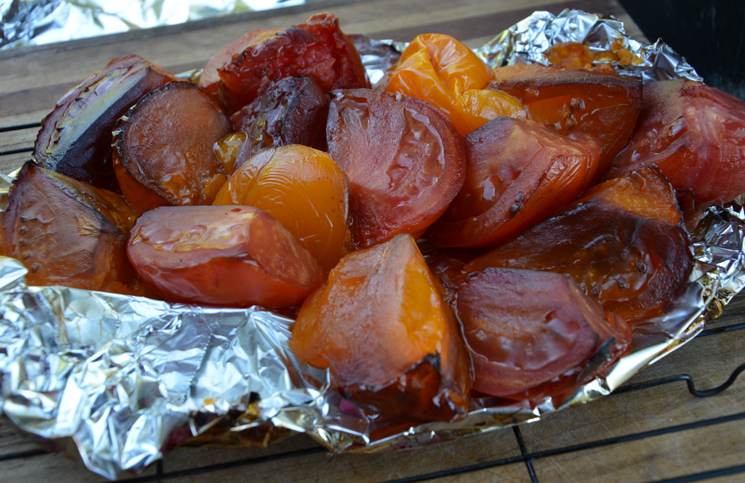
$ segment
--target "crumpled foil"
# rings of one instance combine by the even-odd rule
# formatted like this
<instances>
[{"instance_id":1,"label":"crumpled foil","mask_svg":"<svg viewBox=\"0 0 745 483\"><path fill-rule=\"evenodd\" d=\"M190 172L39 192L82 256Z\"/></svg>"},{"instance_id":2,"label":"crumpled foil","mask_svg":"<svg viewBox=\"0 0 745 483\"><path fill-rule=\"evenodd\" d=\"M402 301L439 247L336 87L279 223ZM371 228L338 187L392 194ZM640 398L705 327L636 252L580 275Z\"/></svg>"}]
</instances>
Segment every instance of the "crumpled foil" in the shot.
<instances>
[{"instance_id":1,"label":"crumpled foil","mask_svg":"<svg viewBox=\"0 0 745 483\"><path fill-rule=\"evenodd\" d=\"M306 0L143 0L139 1L99 0L0 0L0 16L2 20L0 27L0 49L59 42L167 25L171 25L221 16L304 4Z\"/></svg>"},{"instance_id":2,"label":"crumpled foil","mask_svg":"<svg viewBox=\"0 0 745 483\"><path fill-rule=\"evenodd\" d=\"M140 471L176 445L264 445L297 431L306 433L331 451L367 452L421 446L537 419L568 406L587 402L608 394L642 369L693 338L745 284L744 253L745 207L738 200L727 206L710 208L692 235L696 264L683 293L658 317L636 325L631 353L558 404L549 398L529 404L490 398L474 399L468 417L454 423L416 423L390 430L383 419L369 414L331 390L329 373L301 363L287 348L292 320L256 307L248 309L217 309L171 304L143 298L57 287L27 287L24 280L26 269L16 260L0 257L0 406L4 415L25 432L45 439L63 449L73 443L88 469L113 480L124 471ZM480 50L486 57L512 63L521 54L531 61L528 44L546 46L569 39L567 32L584 31L584 38L626 39L617 19L567 10L556 18L540 11L504 33ZM403 46L355 37L372 79L382 78ZM695 72L677 55L675 63L650 62L645 71L648 80ZM0 191L8 191L10 180L0 176ZM651 52L652 46L641 46L639 51ZM597 49L607 48L597 41L592 40ZM664 63L664 74L655 72Z\"/></svg>"}]
</instances>

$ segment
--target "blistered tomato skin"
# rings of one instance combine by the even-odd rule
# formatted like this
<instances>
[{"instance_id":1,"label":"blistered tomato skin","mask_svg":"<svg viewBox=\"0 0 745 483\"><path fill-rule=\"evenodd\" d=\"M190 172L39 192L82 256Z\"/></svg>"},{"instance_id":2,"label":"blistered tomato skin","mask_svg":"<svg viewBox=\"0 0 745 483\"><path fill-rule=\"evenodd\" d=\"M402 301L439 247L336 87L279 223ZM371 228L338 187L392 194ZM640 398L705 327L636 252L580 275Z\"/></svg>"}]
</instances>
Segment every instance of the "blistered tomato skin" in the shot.
<instances>
[{"instance_id":1,"label":"blistered tomato skin","mask_svg":"<svg viewBox=\"0 0 745 483\"><path fill-rule=\"evenodd\" d=\"M426 237L439 246L480 247L493 246L507 241L548 217L581 194L594 177L599 161L601 143L593 136L581 132L563 137L553 129L537 122L504 117L493 120L465 137L467 173L463 187L443 215L428 230Z\"/></svg>"},{"instance_id":2,"label":"blistered tomato skin","mask_svg":"<svg viewBox=\"0 0 745 483\"><path fill-rule=\"evenodd\" d=\"M515 96L525 105L530 119L555 126L562 135L580 132L585 132L599 137L604 145L595 181L607 170L615 157L626 145L631 137L641 106L641 80L631 77L590 71L583 69L566 69L535 64L505 66L494 70L495 76L489 87Z\"/></svg>"},{"instance_id":3,"label":"blistered tomato skin","mask_svg":"<svg viewBox=\"0 0 745 483\"><path fill-rule=\"evenodd\" d=\"M255 156L234 173L216 196L214 205L240 205L253 206L265 211L278 220L317 260L326 271L331 270L346 252L349 235L348 229L349 183L347 177L326 153L302 145L290 145L263 151Z\"/></svg>"},{"instance_id":4,"label":"blistered tomato skin","mask_svg":"<svg viewBox=\"0 0 745 483\"><path fill-rule=\"evenodd\" d=\"M257 96L259 88L266 82L301 75L312 78L325 93L335 89L370 87L358 53L354 46L339 28L338 20L330 12L311 16L306 23L289 27L267 38L261 37L217 70L221 79L220 90L220 98L231 113L252 102Z\"/></svg>"},{"instance_id":5,"label":"blistered tomato skin","mask_svg":"<svg viewBox=\"0 0 745 483\"><path fill-rule=\"evenodd\" d=\"M314 259L279 222L260 210L250 207L195 206L191 207L178 207L168 206L149 211L138 218L129 238L127 252L132 264L145 282L167 301L231 307L244 307L259 305L270 308L281 308L300 304L310 292L320 286L324 278L322 270Z\"/></svg>"},{"instance_id":6,"label":"blistered tomato skin","mask_svg":"<svg viewBox=\"0 0 745 483\"><path fill-rule=\"evenodd\" d=\"M577 284L567 276L553 273L497 268L488 268L470 275L458 286L456 312L463 325L466 340L474 362L474 389L489 395L512 398L536 398L552 396L592 379L601 366L588 373L585 369L590 358L602 347L609 364L621 356L631 340L631 331L621 319L605 312L597 302L588 298Z\"/></svg>"},{"instance_id":7,"label":"blistered tomato skin","mask_svg":"<svg viewBox=\"0 0 745 483\"><path fill-rule=\"evenodd\" d=\"M126 240L135 215L121 196L44 169L28 161L22 168L13 184L7 209L4 213L2 228L4 243L2 255L16 258L28 268L27 283L33 286L61 285L89 290L127 292L126 287L133 287L137 276L126 258Z\"/></svg>"},{"instance_id":8,"label":"blistered tomato skin","mask_svg":"<svg viewBox=\"0 0 745 483\"><path fill-rule=\"evenodd\" d=\"M118 119L145 94L169 82L178 80L172 74L136 55L129 55L112 61L100 71L92 75L60 99L52 112L45 117L35 143L33 156L43 167L81 181L111 190L118 190L116 179L113 172L111 155L112 131Z\"/></svg>"},{"instance_id":9,"label":"blistered tomato skin","mask_svg":"<svg viewBox=\"0 0 745 483\"><path fill-rule=\"evenodd\" d=\"M133 205L142 204L143 190L150 190L156 196L148 195L155 202L145 207L151 209L163 200L172 205L200 205L211 204L217 192L228 178L225 170L213 151L213 144L231 131L230 121L213 98L193 84L183 83L172 83L152 92L139 101L118 124L114 142L118 165L115 171L119 177L124 196Z\"/></svg>"},{"instance_id":10,"label":"blistered tomato skin","mask_svg":"<svg viewBox=\"0 0 745 483\"><path fill-rule=\"evenodd\" d=\"M745 103L716 89L699 83L681 80L645 84L643 94L643 107L634 136L627 148L615 160L606 178L617 177L651 163L657 164L676 190L691 190L695 198L696 210L699 215L709 206L727 203L745 191Z\"/></svg>"},{"instance_id":11,"label":"blistered tomato skin","mask_svg":"<svg viewBox=\"0 0 745 483\"><path fill-rule=\"evenodd\" d=\"M350 202L353 221L352 232L356 246L362 248L389 240L399 233L408 233L417 238L440 216L461 188L465 175L465 155L462 138L455 130L447 117L431 105L417 99L369 90L334 91L327 129L330 155L350 179Z\"/></svg>"},{"instance_id":12,"label":"blistered tomato skin","mask_svg":"<svg viewBox=\"0 0 745 483\"><path fill-rule=\"evenodd\" d=\"M330 99L312 79L307 77L292 77L265 84L260 88L258 98L230 117L236 131L246 132L246 142L236 159L235 168L243 164L261 150L276 147L293 144L299 144L323 151L328 151L326 139L326 127Z\"/></svg>"},{"instance_id":13,"label":"blistered tomato skin","mask_svg":"<svg viewBox=\"0 0 745 483\"><path fill-rule=\"evenodd\" d=\"M305 301L294 325L290 348L302 360L316 366L330 369L333 386L345 396L381 414L428 420L449 420L466 414L469 407L470 363L452 313L441 297L439 287L410 236L402 234L383 244L346 255L330 273L328 281Z\"/></svg>"},{"instance_id":14,"label":"blistered tomato skin","mask_svg":"<svg viewBox=\"0 0 745 483\"><path fill-rule=\"evenodd\" d=\"M386 91L390 93L396 93L426 101L437 107L450 118L458 132L463 136L476 129L495 117L506 116L525 118L526 114L522 104L511 95L486 89L493 76L491 69L467 47L452 37L441 34L424 34L415 38L401 56L391 75Z\"/></svg>"},{"instance_id":15,"label":"blistered tomato skin","mask_svg":"<svg viewBox=\"0 0 745 483\"><path fill-rule=\"evenodd\" d=\"M469 262L464 269L470 273L490 267L515 268L556 272L569 275L591 296L601 302L605 310L616 313L629 323L637 323L660 314L669 300L673 300L685 284L692 269L691 241L681 222L681 216L676 204L674 190L656 167L648 167L636 172L596 185L578 200L554 216L529 230L517 238Z\"/></svg>"}]
</instances>

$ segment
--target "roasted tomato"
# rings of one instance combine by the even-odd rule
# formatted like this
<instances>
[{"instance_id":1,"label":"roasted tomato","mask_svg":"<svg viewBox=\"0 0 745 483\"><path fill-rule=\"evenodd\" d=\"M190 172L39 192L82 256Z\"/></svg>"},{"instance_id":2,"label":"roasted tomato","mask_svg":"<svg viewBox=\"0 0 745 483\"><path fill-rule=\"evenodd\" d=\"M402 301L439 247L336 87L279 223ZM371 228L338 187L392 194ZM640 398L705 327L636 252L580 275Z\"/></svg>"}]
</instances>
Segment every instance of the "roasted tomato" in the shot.
<instances>
[{"instance_id":1,"label":"roasted tomato","mask_svg":"<svg viewBox=\"0 0 745 483\"><path fill-rule=\"evenodd\" d=\"M324 279L322 270L315 260L280 223L259 209L248 207L193 206L182 207L167 206L151 210L140 216L132 229L126 252L132 264L145 282L168 301L230 307L245 307L256 305L272 308L280 308L300 304L310 292L319 287Z\"/></svg>"},{"instance_id":2,"label":"roasted tomato","mask_svg":"<svg viewBox=\"0 0 745 483\"><path fill-rule=\"evenodd\" d=\"M330 369L333 387L346 397L382 414L429 420L448 420L465 415L469 408L470 362L451 311L443 301L436 281L427 267L412 238L403 233L383 244L346 255L329 275L329 281L306 300L293 327L290 348L299 358L315 366Z\"/></svg>"},{"instance_id":3,"label":"roasted tomato","mask_svg":"<svg viewBox=\"0 0 745 483\"><path fill-rule=\"evenodd\" d=\"M217 192L227 179L225 170L213 151L213 145L230 131L230 121L213 98L191 83L170 83L142 98L118 124L114 142L115 170L125 198L138 213L166 204L179 205L200 205L211 204Z\"/></svg>"},{"instance_id":4,"label":"roasted tomato","mask_svg":"<svg viewBox=\"0 0 745 483\"><path fill-rule=\"evenodd\" d=\"M29 270L26 280L32 286L61 285L90 290L131 293L136 287L137 277L126 257L126 240L135 216L122 197L114 193L97 189L87 184L50 171L28 162L22 168L13 184L2 225L4 243L2 255L19 259Z\"/></svg>"},{"instance_id":5,"label":"roasted tomato","mask_svg":"<svg viewBox=\"0 0 745 483\"><path fill-rule=\"evenodd\" d=\"M237 157L235 167L237 168L263 149L293 144L299 144L327 152L326 129L330 99L310 77L292 77L265 84L260 88L258 97L231 117L235 131L247 132L246 142Z\"/></svg>"},{"instance_id":6,"label":"roasted tomato","mask_svg":"<svg viewBox=\"0 0 745 483\"><path fill-rule=\"evenodd\" d=\"M735 98L716 89L699 83L682 80L646 83L643 92L643 108L631 143L616 159L607 177L614 177L652 163L656 163L675 188L692 190L696 201L696 211L700 213L710 206L729 202L745 191L745 102Z\"/></svg>"},{"instance_id":7,"label":"roasted tomato","mask_svg":"<svg viewBox=\"0 0 745 483\"><path fill-rule=\"evenodd\" d=\"M589 381L604 367L614 361L624 353L631 340L631 330L623 320L613 314L605 312L597 302L587 297L576 283L566 275L526 270L488 268L482 271L470 274L459 287L457 293L457 315L463 325L466 339L474 362L474 389L489 395L523 399L535 399L556 394Z\"/></svg>"},{"instance_id":8,"label":"roasted tomato","mask_svg":"<svg viewBox=\"0 0 745 483\"><path fill-rule=\"evenodd\" d=\"M220 98L232 113L253 101L257 96L260 86L266 82L301 75L312 78L325 93L335 89L369 87L369 82L359 56L353 44L339 29L338 19L328 12L310 17L306 23L290 27L272 35L257 35L251 44L217 70L221 79L220 90Z\"/></svg>"},{"instance_id":9,"label":"roasted tomato","mask_svg":"<svg viewBox=\"0 0 745 483\"><path fill-rule=\"evenodd\" d=\"M326 153L300 145L290 145L261 152L234 173L216 196L214 205L241 205L252 206L262 209L281 222L284 227L297 238L301 245L309 251L326 271L331 270L346 252L349 236L347 225L348 209L348 178Z\"/></svg>"},{"instance_id":10,"label":"roasted tomato","mask_svg":"<svg viewBox=\"0 0 745 483\"><path fill-rule=\"evenodd\" d=\"M488 83L493 77L491 69L475 54L467 47L452 37L440 34L426 34L417 36L405 50L390 76L390 81L386 90L391 93L396 93L426 101L433 104L449 117L460 134L464 136L497 116L508 116L525 118L525 111L521 103L513 97L505 93L486 89Z\"/></svg>"},{"instance_id":11,"label":"roasted tomato","mask_svg":"<svg viewBox=\"0 0 745 483\"><path fill-rule=\"evenodd\" d=\"M410 233L416 238L441 215L461 188L465 175L465 157L462 139L446 116L429 104L420 100L376 91L360 89L334 92L327 130L330 155L349 177L353 236L357 247L367 247L390 239L399 233Z\"/></svg>"},{"instance_id":12,"label":"roasted tomato","mask_svg":"<svg viewBox=\"0 0 745 483\"><path fill-rule=\"evenodd\" d=\"M687 280L693 266L690 239L682 225L674 190L656 167L652 166L595 186L579 199L551 218L529 230L519 237L468 263L464 268L469 272L491 267L515 268L557 272L570 275L591 296L601 301L605 310L616 313L630 324L658 315L669 301L677 295Z\"/></svg>"},{"instance_id":13,"label":"roasted tomato","mask_svg":"<svg viewBox=\"0 0 745 483\"><path fill-rule=\"evenodd\" d=\"M603 142L603 151L597 173L597 178L606 171L614 158L625 146L631 137L641 105L641 80L631 77L593 72L582 69L565 69L534 64L529 65L521 64L494 69L495 78L490 87L511 94L523 102L531 119L555 126L561 134L584 132L598 136Z\"/></svg>"},{"instance_id":14,"label":"roasted tomato","mask_svg":"<svg viewBox=\"0 0 745 483\"><path fill-rule=\"evenodd\" d=\"M129 55L112 61L104 69L92 75L60 99L52 112L44 118L34 146L34 157L43 167L81 181L108 189L118 190L113 170L111 153L112 131L117 120L144 95L169 82L178 80L172 74L136 55Z\"/></svg>"},{"instance_id":15,"label":"roasted tomato","mask_svg":"<svg viewBox=\"0 0 745 483\"><path fill-rule=\"evenodd\" d=\"M465 137L467 172L464 186L440 219L431 226L425 237L440 246L483 247L505 242L546 218L581 194L591 181L598 165L601 143L594 136L584 133L562 136L554 129L537 122L504 117L495 119Z\"/></svg>"},{"instance_id":16,"label":"roasted tomato","mask_svg":"<svg viewBox=\"0 0 745 483\"><path fill-rule=\"evenodd\" d=\"M544 53L546 59L553 65L558 67L590 70L610 74L617 74L611 64L624 65L637 65L644 61L632 53L626 44L618 38L611 43L611 50L599 51L593 51L588 45L576 42L564 42L555 44Z\"/></svg>"},{"instance_id":17,"label":"roasted tomato","mask_svg":"<svg viewBox=\"0 0 745 483\"><path fill-rule=\"evenodd\" d=\"M220 87L220 78L218 70L228 63L232 61L233 56L239 55L245 50L250 47L261 43L267 39L281 32L283 28L275 28L273 29L262 29L251 31L243 35L236 41L226 46L209 60L202 70L198 83L199 87L215 96L219 96Z\"/></svg>"}]
</instances>

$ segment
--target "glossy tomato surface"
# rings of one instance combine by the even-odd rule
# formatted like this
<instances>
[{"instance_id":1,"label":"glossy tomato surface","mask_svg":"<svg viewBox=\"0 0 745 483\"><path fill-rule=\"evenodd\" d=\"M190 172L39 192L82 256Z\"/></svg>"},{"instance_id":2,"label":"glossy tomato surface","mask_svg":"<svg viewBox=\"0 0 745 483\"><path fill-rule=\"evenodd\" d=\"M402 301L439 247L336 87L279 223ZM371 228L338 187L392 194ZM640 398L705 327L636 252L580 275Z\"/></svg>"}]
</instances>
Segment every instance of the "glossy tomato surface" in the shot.
<instances>
[{"instance_id":1,"label":"glossy tomato surface","mask_svg":"<svg viewBox=\"0 0 745 483\"><path fill-rule=\"evenodd\" d=\"M320 286L324 278L322 270L314 259L281 224L263 211L250 207L195 206L189 207L167 206L148 211L138 218L129 238L127 253L132 264L145 282L168 301L230 307L245 307L256 305L272 308L280 308L300 304L310 292Z\"/></svg>"},{"instance_id":2,"label":"glossy tomato surface","mask_svg":"<svg viewBox=\"0 0 745 483\"><path fill-rule=\"evenodd\" d=\"M727 203L745 191L745 103L716 89L699 83L681 80L644 84L643 108L631 143L616 159L607 177L615 177L652 163L657 165L677 190L690 190L695 198L696 210L700 213L709 206Z\"/></svg>"},{"instance_id":3,"label":"glossy tomato surface","mask_svg":"<svg viewBox=\"0 0 745 483\"><path fill-rule=\"evenodd\" d=\"M234 173L216 196L214 205L245 205L260 208L279 221L317 260L326 271L331 270L346 252L349 241L348 218L348 178L326 153L302 145L290 145L264 151L255 156Z\"/></svg>"},{"instance_id":4,"label":"glossy tomato surface","mask_svg":"<svg viewBox=\"0 0 745 483\"><path fill-rule=\"evenodd\" d=\"M677 295L687 280L693 266L690 239L682 224L673 189L656 167L649 167L597 185L578 200L554 216L529 230L514 240L469 262L464 268L469 272L491 267L517 268L556 272L569 275L591 296L601 301L605 310L616 313L629 323L635 323L657 315L664 309L665 305Z\"/></svg>"},{"instance_id":5,"label":"glossy tomato surface","mask_svg":"<svg viewBox=\"0 0 745 483\"><path fill-rule=\"evenodd\" d=\"M2 221L3 243L2 255L19 259L28 269L27 283L34 286L61 285L91 290L125 292L136 284L136 276L126 257L126 240L135 216L122 197L114 193L97 189L87 184L47 170L28 161L22 168L13 184L8 205Z\"/></svg>"},{"instance_id":6,"label":"glossy tomato surface","mask_svg":"<svg viewBox=\"0 0 745 483\"><path fill-rule=\"evenodd\" d=\"M598 139L585 133L564 136L538 122L501 117L493 120L465 137L467 167L464 185L447 210L428 230L426 238L441 246L479 247L492 246L509 240L552 214L577 197L590 184L598 165L601 145Z\"/></svg>"},{"instance_id":7,"label":"glossy tomato surface","mask_svg":"<svg viewBox=\"0 0 745 483\"><path fill-rule=\"evenodd\" d=\"M469 407L470 365L458 328L450 310L441 297L439 288L410 235L402 234L385 243L346 255L330 274L328 282L306 300L294 325L290 348L301 359L315 366L330 369L333 386L347 397L381 414L424 419L450 420L467 412Z\"/></svg>"},{"instance_id":8,"label":"glossy tomato surface","mask_svg":"<svg viewBox=\"0 0 745 483\"><path fill-rule=\"evenodd\" d=\"M567 135L572 133L581 132L592 134L600 138L603 144L603 149L596 179L606 171L614 158L626 145L631 137L641 105L641 80L632 77L594 72L583 69L569 69L532 64L522 64L503 67L494 70L495 77L489 87L514 95L526 106L530 119L555 126L561 134Z\"/></svg>"},{"instance_id":9,"label":"glossy tomato surface","mask_svg":"<svg viewBox=\"0 0 745 483\"><path fill-rule=\"evenodd\" d=\"M161 199L172 205L209 205L227 178L225 170L213 151L213 145L231 130L230 121L213 98L193 84L185 83L170 83L152 92L139 101L117 125L114 148L122 169L116 168L124 196L134 205L142 204L144 189L153 192L159 204L144 207L141 211L162 205Z\"/></svg>"},{"instance_id":10,"label":"glossy tomato surface","mask_svg":"<svg viewBox=\"0 0 745 483\"><path fill-rule=\"evenodd\" d=\"M409 233L416 238L439 217L461 188L465 175L465 155L462 138L455 130L447 117L431 105L417 99L369 90L360 89L334 92L327 130L330 155L349 177L353 237L357 247L367 247L390 239L400 233Z\"/></svg>"},{"instance_id":11,"label":"glossy tomato surface","mask_svg":"<svg viewBox=\"0 0 745 483\"><path fill-rule=\"evenodd\" d=\"M593 378L600 366L587 371L587 363L597 350L609 342L608 347L603 347L604 355L608 362L615 361L625 350L631 339L631 331L621 319L606 313L596 301L589 299L575 282L565 275L527 270L488 268L470 275L459 285L456 309L458 317L463 324L465 335L474 363L474 389L489 395L516 398L536 398L555 395L552 391L566 391L568 386L576 387Z\"/></svg>"},{"instance_id":12,"label":"glossy tomato surface","mask_svg":"<svg viewBox=\"0 0 745 483\"><path fill-rule=\"evenodd\" d=\"M429 102L438 108L448 116L459 133L464 136L499 115L525 118L525 111L522 105L516 98L503 92L486 89L489 82L493 77L492 71L481 59L462 43L452 37L441 34L424 34L417 37L409 44L391 73L387 92L400 94Z\"/></svg>"}]
</instances>

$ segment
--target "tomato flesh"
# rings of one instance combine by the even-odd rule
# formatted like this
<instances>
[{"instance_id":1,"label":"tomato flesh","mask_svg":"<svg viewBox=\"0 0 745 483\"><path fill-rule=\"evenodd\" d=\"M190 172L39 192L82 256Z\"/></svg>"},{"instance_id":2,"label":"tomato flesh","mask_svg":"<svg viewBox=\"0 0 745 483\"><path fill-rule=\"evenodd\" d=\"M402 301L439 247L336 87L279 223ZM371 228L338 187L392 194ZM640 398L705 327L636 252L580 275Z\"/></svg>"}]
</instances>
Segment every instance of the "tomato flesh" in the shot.
<instances>
[{"instance_id":1,"label":"tomato flesh","mask_svg":"<svg viewBox=\"0 0 745 483\"><path fill-rule=\"evenodd\" d=\"M349 177L353 237L357 247L367 247L390 239L400 233L411 233L416 239L439 217L461 188L465 174L465 156L462 139L450 122L439 110L420 100L376 91L360 89L334 92L329 114L328 133L329 152L334 160Z\"/></svg>"},{"instance_id":2,"label":"tomato flesh","mask_svg":"<svg viewBox=\"0 0 745 483\"><path fill-rule=\"evenodd\" d=\"M330 369L333 386L345 396L381 414L424 419L449 419L466 414L469 406L470 364L451 311L443 301L436 281L427 267L412 238L402 233L389 241L345 256L330 274L328 282L310 296L303 305L294 326L289 348L301 359L315 366Z\"/></svg>"}]
</instances>

